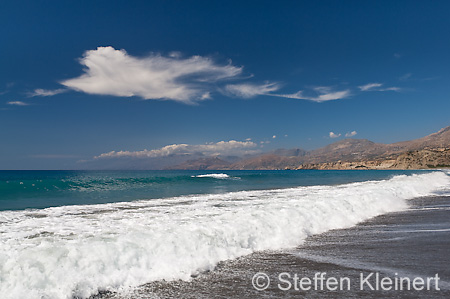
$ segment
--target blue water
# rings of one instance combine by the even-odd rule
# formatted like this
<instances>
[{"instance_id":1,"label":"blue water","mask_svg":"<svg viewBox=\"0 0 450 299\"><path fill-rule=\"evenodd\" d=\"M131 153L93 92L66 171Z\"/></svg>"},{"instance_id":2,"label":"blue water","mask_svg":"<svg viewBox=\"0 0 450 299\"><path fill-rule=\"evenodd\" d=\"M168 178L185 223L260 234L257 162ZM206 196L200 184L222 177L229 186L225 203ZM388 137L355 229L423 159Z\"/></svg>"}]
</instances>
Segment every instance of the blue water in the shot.
<instances>
[{"instance_id":1,"label":"blue water","mask_svg":"<svg viewBox=\"0 0 450 299\"><path fill-rule=\"evenodd\" d=\"M38 209L57 206L95 204L131 201L146 199L163 198L194 194L215 194L235 191L273 189L302 186L325 185L337 185L346 183L388 179L400 174L422 173L425 171L379 170L319 171L314 170L300 170L296 171L0 171L0 210L20 210L32 208ZM196 177L204 174L227 174L227 178L203 177Z\"/></svg>"}]
</instances>

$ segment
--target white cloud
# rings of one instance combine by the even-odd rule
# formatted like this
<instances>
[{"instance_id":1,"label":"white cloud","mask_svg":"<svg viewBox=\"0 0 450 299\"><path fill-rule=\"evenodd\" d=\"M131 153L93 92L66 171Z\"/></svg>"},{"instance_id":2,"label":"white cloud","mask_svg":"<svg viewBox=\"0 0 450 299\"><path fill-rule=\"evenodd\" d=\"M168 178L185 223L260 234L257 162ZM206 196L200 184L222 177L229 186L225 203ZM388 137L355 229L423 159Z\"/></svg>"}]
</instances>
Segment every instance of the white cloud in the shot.
<instances>
[{"instance_id":1,"label":"white cloud","mask_svg":"<svg viewBox=\"0 0 450 299\"><path fill-rule=\"evenodd\" d=\"M234 66L230 63L221 65L209 58L201 56L184 57L180 52L171 52L167 55L153 54L143 57L130 56L125 50L117 50L110 46L87 51L79 61L84 68L81 76L59 82L67 88L51 90L36 89L28 95L32 97L39 96L51 96L72 90L90 94L129 97L135 96L148 100L172 100L185 103L193 103L204 100L211 99L213 93L218 91L229 96L236 96L242 98L250 98L263 95L268 96L323 102L347 98L352 95L351 88L336 91L334 87L320 86L290 94L283 94L279 92L283 84L269 81L262 84L248 83L228 83L231 79L241 81L248 78L242 77L243 67ZM399 87L387 87L383 88L383 84L374 82L357 87L362 91L402 91ZM412 74L407 74L403 77L407 79Z\"/></svg>"},{"instance_id":2,"label":"white cloud","mask_svg":"<svg viewBox=\"0 0 450 299\"><path fill-rule=\"evenodd\" d=\"M345 137L351 137L357 135L357 132L355 131L351 131L353 132L347 132L345 135Z\"/></svg>"},{"instance_id":3,"label":"white cloud","mask_svg":"<svg viewBox=\"0 0 450 299\"><path fill-rule=\"evenodd\" d=\"M275 135L272 136L273 140L274 139L278 137Z\"/></svg>"},{"instance_id":4,"label":"white cloud","mask_svg":"<svg viewBox=\"0 0 450 299\"><path fill-rule=\"evenodd\" d=\"M119 158L125 157L138 158L154 158L165 157L173 155L189 155L193 154L212 155L239 155L256 153L257 152L253 149L258 145L253 142L249 141L244 142L240 141L231 140L229 141L222 141L215 143L211 143L199 145L180 144L176 144L165 146L159 149L152 150L132 151L113 151L99 155L94 157L94 159Z\"/></svg>"},{"instance_id":5,"label":"white cloud","mask_svg":"<svg viewBox=\"0 0 450 299\"><path fill-rule=\"evenodd\" d=\"M350 96L350 92L349 90L346 90L342 91L338 91L334 92L324 93L319 96L314 98L310 98L310 100L316 101L319 102L333 100L342 99L347 97Z\"/></svg>"},{"instance_id":6,"label":"white cloud","mask_svg":"<svg viewBox=\"0 0 450 299\"><path fill-rule=\"evenodd\" d=\"M76 78L65 80L60 83L67 87L79 91L91 94L127 97L136 96L146 99L168 99L188 103L209 98L210 84L225 79L233 78L242 73L242 67L237 67L230 64L221 66L214 63L211 59L199 56L182 59L179 53L172 53L167 58L160 55L152 55L145 57L133 57L124 50L117 50L112 47L99 47L95 50L86 51L80 62L85 67L84 74Z\"/></svg>"},{"instance_id":7,"label":"white cloud","mask_svg":"<svg viewBox=\"0 0 450 299\"><path fill-rule=\"evenodd\" d=\"M384 84L378 83L368 83L368 84L360 86L359 87L360 90L363 91L369 91L382 86Z\"/></svg>"},{"instance_id":8,"label":"white cloud","mask_svg":"<svg viewBox=\"0 0 450 299\"><path fill-rule=\"evenodd\" d=\"M280 89L280 84L271 82L273 83L257 84L236 84L228 85L224 88L226 93L244 98L249 98L260 95L264 95L271 96L287 98L309 100L317 102L321 102L333 100L342 99L350 96L350 90L337 91L333 91L331 87L322 86L320 87L316 87L313 89L317 96L306 96L302 90L298 92L293 94L279 94L271 93Z\"/></svg>"},{"instance_id":9,"label":"white cloud","mask_svg":"<svg viewBox=\"0 0 450 299\"><path fill-rule=\"evenodd\" d=\"M389 87L385 88L382 88L377 91L394 91L398 92L402 90L402 88L398 87Z\"/></svg>"},{"instance_id":10,"label":"white cloud","mask_svg":"<svg viewBox=\"0 0 450 299\"><path fill-rule=\"evenodd\" d=\"M275 96L296 99L301 99L308 100L316 102L323 102L333 100L343 99L348 97L351 95L350 90L334 91L333 91L331 87L318 87L314 88L314 90L317 95L315 96L306 96L303 91L298 91L297 93L291 94L276 94L278 95L273 94L273 96Z\"/></svg>"},{"instance_id":11,"label":"white cloud","mask_svg":"<svg viewBox=\"0 0 450 299\"><path fill-rule=\"evenodd\" d=\"M380 87L384 85L380 83L370 83L365 85L359 86L359 89L362 91L401 91L401 88L397 87L390 87L382 88Z\"/></svg>"},{"instance_id":12,"label":"white cloud","mask_svg":"<svg viewBox=\"0 0 450 299\"><path fill-rule=\"evenodd\" d=\"M24 106L26 106L31 105L22 101L11 101L6 103L9 105Z\"/></svg>"},{"instance_id":13,"label":"white cloud","mask_svg":"<svg viewBox=\"0 0 450 299\"><path fill-rule=\"evenodd\" d=\"M249 98L260 95L270 95L270 93L279 89L281 87L276 83L271 83L259 84L261 85L255 84L246 83L244 84L233 84L225 86L225 93L244 98Z\"/></svg>"},{"instance_id":14,"label":"white cloud","mask_svg":"<svg viewBox=\"0 0 450 299\"><path fill-rule=\"evenodd\" d=\"M52 96L63 93L67 91L67 89L60 89L50 90L40 89L36 89L32 92L28 93L28 96L31 97L39 96L42 97Z\"/></svg>"},{"instance_id":15,"label":"white cloud","mask_svg":"<svg viewBox=\"0 0 450 299\"><path fill-rule=\"evenodd\" d=\"M334 132L329 132L329 137L332 138L337 138L341 136L340 132L339 134L335 134Z\"/></svg>"}]
</instances>

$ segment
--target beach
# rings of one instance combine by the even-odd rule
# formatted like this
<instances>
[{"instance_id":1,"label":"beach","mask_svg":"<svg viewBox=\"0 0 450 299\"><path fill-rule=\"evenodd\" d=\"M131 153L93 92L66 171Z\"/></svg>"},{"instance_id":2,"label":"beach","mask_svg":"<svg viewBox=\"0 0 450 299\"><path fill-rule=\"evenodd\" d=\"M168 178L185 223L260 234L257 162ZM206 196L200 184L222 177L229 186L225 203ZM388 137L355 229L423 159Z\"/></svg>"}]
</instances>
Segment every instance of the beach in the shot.
<instances>
[{"instance_id":1,"label":"beach","mask_svg":"<svg viewBox=\"0 0 450 299\"><path fill-rule=\"evenodd\" d=\"M382 171L378 170L334 171L301 170L297 171L243 171L213 172L198 171L54 172L1 172L0 186L4 194L0 216L0 272L2 279L0 292L8 298L147 298L275 297L310 296L330 297L387 296L396 297L406 295L436 297L448 295L449 271L445 268L448 263L449 225L448 221L450 180L447 171ZM402 288L409 281L411 290L400 289L396 279L402 279ZM423 279L426 289L415 291ZM382 290L389 286L396 289Z\"/></svg>"},{"instance_id":2,"label":"beach","mask_svg":"<svg viewBox=\"0 0 450 299\"><path fill-rule=\"evenodd\" d=\"M303 245L290 250L266 251L256 253L230 261L220 263L213 271L200 274L191 281L156 282L139 287L130 295L106 293L94 298L284 298L298 297L314 298L448 298L450 294L450 270L447 266L450 262L450 196L435 196L414 199L409 210L376 217L349 229L335 230L322 234L309 237ZM377 273L382 277L396 278L401 276L413 279L419 277L434 277L437 273L440 278L438 285L438 291L432 283L430 290L414 290L413 285L409 291L405 283L403 290L399 288L386 291L380 287L376 290L375 277ZM293 279L289 280L287 274L292 278L296 273L300 277L308 277L313 279L316 273L326 273L326 277L347 278L351 281L350 291L344 283L344 290L329 291L324 283L322 291L319 284L317 291L312 284L310 290L295 290ZM252 285L253 275L264 272L272 281L267 289L259 291ZM370 279L361 286L361 276L367 279L370 274ZM277 278L282 273L286 273L282 282ZM291 282L291 289L285 290L289 285L286 280Z\"/></svg>"}]
</instances>

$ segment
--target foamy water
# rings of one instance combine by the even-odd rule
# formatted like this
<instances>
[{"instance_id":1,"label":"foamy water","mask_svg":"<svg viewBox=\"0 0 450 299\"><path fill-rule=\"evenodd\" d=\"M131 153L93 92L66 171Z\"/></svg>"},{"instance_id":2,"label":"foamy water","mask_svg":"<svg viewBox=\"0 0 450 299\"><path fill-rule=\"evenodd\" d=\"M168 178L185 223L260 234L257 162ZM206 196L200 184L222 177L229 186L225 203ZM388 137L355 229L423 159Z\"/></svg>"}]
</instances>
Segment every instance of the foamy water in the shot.
<instances>
[{"instance_id":1,"label":"foamy water","mask_svg":"<svg viewBox=\"0 0 450 299\"><path fill-rule=\"evenodd\" d=\"M388 180L364 182L333 186L315 186L273 190L247 191L146 200L122 203L54 207L41 210L9 211L0 212L0 293L3 298L69 298L73 296L87 297L101 290L121 290L155 280L190 279L192 275L205 270L211 270L221 261L238 257L260 250L288 248L301 244L306 237L333 229L350 227L362 221L381 214L403 210L408 207L407 199L429 195L450 186L450 177L442 172L408 175L400 175Z\"/></svg>"},{"instance_id":2,"label":"foamy water","mask_svg":"<svg viewBox=\"0 0 450 299\"><path fill-rule=\"evenodd\" d=\"M222 173L214 173L212 174L205 174L193 176L191 177L202 178L208 178L225 179L230 178L230 176L226 174Z\"/></svg>"}]
</instances>

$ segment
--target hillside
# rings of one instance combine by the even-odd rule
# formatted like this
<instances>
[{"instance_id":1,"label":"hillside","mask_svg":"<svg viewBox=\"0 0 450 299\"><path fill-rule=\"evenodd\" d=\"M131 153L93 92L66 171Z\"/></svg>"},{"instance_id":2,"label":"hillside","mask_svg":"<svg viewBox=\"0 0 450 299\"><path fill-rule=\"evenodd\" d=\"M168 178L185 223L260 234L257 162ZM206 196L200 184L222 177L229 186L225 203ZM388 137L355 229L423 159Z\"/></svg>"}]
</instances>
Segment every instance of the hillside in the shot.
<instances>
[{"instance_id":1,"label":"hillside","mask_svg":"<svg viewBox=\"0 0 450 299\"><path fill-rule=\"evenodd\" d=\"M296 169L303 168L336 169L361 168L421 168L436 167L441 164L446 165L450 164L445 148L450 148L450 126L427 136L418 139L388 144L376 143L366 139L344 139L315 150L307 151L299 148L289 149L280 149L254 157L245 159L232 163L222 160L218 157L193 160L170 167L170 169L237 169L241 170L246 169L250 170L257 169Z\"/></svg>"},{"instance_id":2,"label":"hillside","mask_svg":"<svg viewBox=\"0 0 450 299\"><path fill-rule=\"evenodd\" d=\"M416 151L412 151L401 154L390 168L405 169L416 169L433 168L437 168L450 167L450 149L446 148L442 148L440 149L428 149Z\"/></svg>"}]
</instances>

